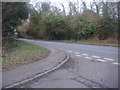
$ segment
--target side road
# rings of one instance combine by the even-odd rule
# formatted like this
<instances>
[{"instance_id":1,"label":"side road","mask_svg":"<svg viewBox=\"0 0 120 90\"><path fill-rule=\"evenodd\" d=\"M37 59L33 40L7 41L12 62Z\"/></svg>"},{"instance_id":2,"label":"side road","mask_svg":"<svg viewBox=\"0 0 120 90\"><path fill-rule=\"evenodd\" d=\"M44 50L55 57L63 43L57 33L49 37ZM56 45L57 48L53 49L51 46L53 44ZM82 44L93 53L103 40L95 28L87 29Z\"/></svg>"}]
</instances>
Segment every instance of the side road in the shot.
<instances>
[{"instance_id":1,"label":"side road","mask_svg":"<svg viewBox=\"0 0 120 90\"><path fill-rule=\"evenodd\" d=\"M55 48L45 47L46 48L51 51L50 52L50 53L48 57L43 59L39 61L34 62L29 64L18 67L14 69L2 72L2 87L5 88L11 88L19 86L35 79L54 70L58 68L63 64L69 59L69 57L66 53L56 49Z\"/></svg>"}]
</instances>

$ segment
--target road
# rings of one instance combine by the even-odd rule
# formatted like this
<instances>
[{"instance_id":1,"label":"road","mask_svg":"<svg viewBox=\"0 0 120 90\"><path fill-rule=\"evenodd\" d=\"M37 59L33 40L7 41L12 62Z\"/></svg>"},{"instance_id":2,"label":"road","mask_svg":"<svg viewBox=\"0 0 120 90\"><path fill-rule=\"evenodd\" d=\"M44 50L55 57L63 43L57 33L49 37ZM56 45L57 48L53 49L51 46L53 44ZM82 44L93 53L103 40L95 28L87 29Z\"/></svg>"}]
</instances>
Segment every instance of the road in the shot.
<instances>
[{"instance_id":1,"label":"road","mask_svg":"<svg viewBox=\"0 0 120 90\"><path fill-rule=\"evenodd\" d=\"M118 66L120 66L120 63L118 63L118 49L119 48L115 47L99 46L95 45L74 44L70 43L65 43L46 41L32 40L24 39L20 39L34 44L50 47L53 47L61 50L64 51L70 55L70 58L67 63L65 63L62 67L55 71L42 78L27 85L26 87L31 88L118 88Z\"/></svg>"}]
</instances>

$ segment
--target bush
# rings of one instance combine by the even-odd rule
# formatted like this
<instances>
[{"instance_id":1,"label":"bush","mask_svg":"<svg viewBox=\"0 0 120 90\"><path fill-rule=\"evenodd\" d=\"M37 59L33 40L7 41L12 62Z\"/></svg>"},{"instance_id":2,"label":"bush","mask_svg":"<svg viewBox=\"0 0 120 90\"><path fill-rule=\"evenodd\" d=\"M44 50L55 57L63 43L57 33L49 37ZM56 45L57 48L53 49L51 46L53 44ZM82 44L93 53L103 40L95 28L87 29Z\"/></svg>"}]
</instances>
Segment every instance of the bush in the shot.
<instances>
[{"instance_id":1,"label":"bush","mask_svg":"<svg viewBox=\"0 0 120 90\"><path fill-rule=\"evenodd\" d=\"M80 39L87 39L92 36L93 36L96 30L96 28L94 24L92 23L90 23L86 22L88 23L82 22L81 21L82 29L80 33L79 32Z\"/></svg>"}]
</instances>

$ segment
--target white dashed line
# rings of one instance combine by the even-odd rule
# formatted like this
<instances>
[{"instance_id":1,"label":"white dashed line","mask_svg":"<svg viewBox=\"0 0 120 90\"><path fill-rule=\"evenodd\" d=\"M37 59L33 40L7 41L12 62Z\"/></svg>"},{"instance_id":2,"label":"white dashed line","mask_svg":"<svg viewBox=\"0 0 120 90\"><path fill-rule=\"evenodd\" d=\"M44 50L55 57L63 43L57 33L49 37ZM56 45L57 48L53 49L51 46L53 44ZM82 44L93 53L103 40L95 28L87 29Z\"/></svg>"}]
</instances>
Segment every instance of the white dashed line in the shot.
<instances>
[{"instance_id":1,"label":"white dashed line","mask_svg":"<svg viewBox=\"0 0 120 90\"><path fill-rule=\"evenodd\" d=\"M63 44L61 43L56 43L59 44Z\"/></svg>"},{"instance_id":2,"label":"white dashed line","mask_svg":"<svg viewBox=\"0 0 120 90\"><path fill-rule=\"evenodd\" d=\"M113 59L107 58L103 58L106 60L111 61L115 61Z\"/></svg>"},{"instance_id":3,"label":"white dashed line","mask_svg":"<svg viewBox=\"0 0 120 90\"><path fill-rule=\"evenodd\" d=\"M52 55L54 54L49 54Z\"/></svg>"},{"instance_id":4,"label":"white dashed line","mask_svg":"<svg viewBox=\"0 0 120 90\"><path fill-rule=\"evenodd\" d=\"M75 52L77 54L81 54L79 52Z\"/></svg>"},{"instance_id":5,"label":"white dashed line","mask_svg":"<svg viewBox=\"0 0 120 90\"><path fill-rule=\"evenodd\" d=\"M99 59L95 59L98 61L104 62L108 62L105 60Z\"/></svg>"},{"instance_id":6,"label":"white dashed line","mask_svg":"<svg viewBox=\"0 0 120 90\"><path fill-rule=\"evenodd\" d=\"M120 65L119 63L115 62L113 63L112 64Z\"/></svg>"},{"instance_id":7,"label":"white dashed line","mask_svg":"<svg viewBox=\"0 0 120 90\"><path fill-rule=\"evenodd\" d=\"M85 57L83 58L92 59L91 57L90 57Z\"/></svg>"},{"instance_id":8,"label":"white dashed line","mask_svg":"<svg viewBox=\"0 0 120 90\"><path fill-rule=\"evenodd\" d=\"M74 51L67 51L71 53L72 52Z\"/></svg>"},{"instance_id":9,"label":"white dashed line","mask_svg":"<svg viewBox=\"0 0 120 90\"><path fill-rule=\"evenodd\" d=\"M47 43L52 43L50 42L44 42Z\"/></svg>"},{"instance_id":10,"label":"white dashed line","mask_svg":"<svg viewBox=\"0 0 120 90\"><path fill-rule=\"evenodd\" d=\"M81 57L81 55L77 55L75 56Z\"/></svg>"},{"instance_id":11,"label":"white dashed line","mask_svg":"<svg viewBox=\"0 0 120 90\"><path fill-rule=\"evenodd\" d=\"M101 58L98 56L92 56L90 57L97 58Z\"/></svg>"},{"instance_id":12,"label":"white dashed line","mask_svg":"<svg viewBox=\"0 0 120 90\"><path fill-rule=\"evenodd\" d=\"M88 56L88 54L87 54L83 54L81 55Z\"/></svg>"}]
</instances>

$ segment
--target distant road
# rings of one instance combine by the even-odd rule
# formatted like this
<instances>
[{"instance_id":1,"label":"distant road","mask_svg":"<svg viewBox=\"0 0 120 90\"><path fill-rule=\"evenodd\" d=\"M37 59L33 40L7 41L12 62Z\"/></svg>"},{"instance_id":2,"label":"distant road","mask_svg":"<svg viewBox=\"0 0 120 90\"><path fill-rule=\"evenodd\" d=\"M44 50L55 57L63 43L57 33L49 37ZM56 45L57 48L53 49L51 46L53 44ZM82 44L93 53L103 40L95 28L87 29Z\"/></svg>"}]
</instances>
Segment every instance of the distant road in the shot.
<instances>
[{"instance_id":1,"label":"distant road","mask_svg":"<svg viewBox=\"0 0 120 90\"><path fill-rule=\"evenodd\" d=\"M19 39L30 43L31 43L44 46L56 48L64 51L70 55L70 60L65 64L64 64L62 68L56 71L41 79L37 82L30 85L27 87L37 88L41 88L41 87L45 88L46 87L51 88L49 87L56 88L61 87L66 88L66 87L70 88L74 87L79 88L95 88L93 87L102 88L108 87L111 88L117 88L118 86L118 66L120 65L118 62L118 47L99 46L95 45L76 44L70 43L65 43L46 41L33 40L23 39ZM67 85L64 84L67 83ZM71 78L68 78L69 77ZM52 81L49 81L50 80Z\"/></svg>"}]
</instances>

